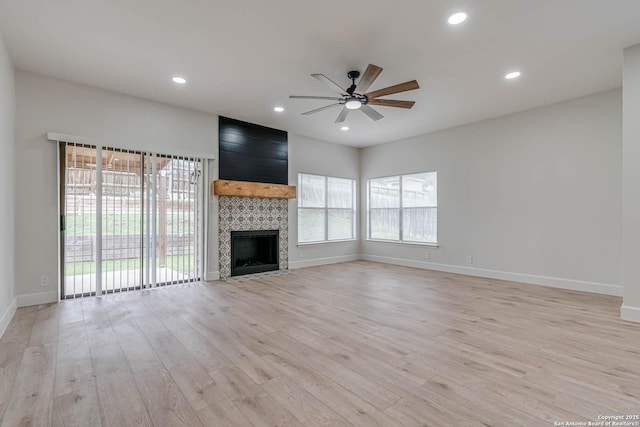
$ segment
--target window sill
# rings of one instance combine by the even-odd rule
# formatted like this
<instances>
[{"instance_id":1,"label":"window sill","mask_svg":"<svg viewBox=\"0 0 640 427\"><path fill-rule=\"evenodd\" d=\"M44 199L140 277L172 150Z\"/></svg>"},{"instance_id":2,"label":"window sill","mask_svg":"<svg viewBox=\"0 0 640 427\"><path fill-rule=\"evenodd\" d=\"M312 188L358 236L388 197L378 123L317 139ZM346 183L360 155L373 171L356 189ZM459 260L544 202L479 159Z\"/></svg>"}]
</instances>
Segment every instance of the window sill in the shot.
<instances>
[{"instance_id":1,"label":"window sill","mask_svg":"<svg viewBox=\"0 0 640 427\"><path fill-rule=\"evenodd\" d=\"M439 244L437 243L430 243L414 242L398 241L378 239L366 239L367 242L382 243L399 245L414 246L428 247L439 248Z\"/></svg>"},{"instance_id":2,"label":"window sill","mask_svg":"<svg viewBox=\"0 0 640 427\"><path fill-rule=\"evenodd\" d=\"M357 239L343 239L341 240L330 240L326 241L308 242L298 242L297 245L299 247L306 246L310 246L327 244L338 243L352 242L356 242L359 240Z\"/></svg>"}]
</instances>

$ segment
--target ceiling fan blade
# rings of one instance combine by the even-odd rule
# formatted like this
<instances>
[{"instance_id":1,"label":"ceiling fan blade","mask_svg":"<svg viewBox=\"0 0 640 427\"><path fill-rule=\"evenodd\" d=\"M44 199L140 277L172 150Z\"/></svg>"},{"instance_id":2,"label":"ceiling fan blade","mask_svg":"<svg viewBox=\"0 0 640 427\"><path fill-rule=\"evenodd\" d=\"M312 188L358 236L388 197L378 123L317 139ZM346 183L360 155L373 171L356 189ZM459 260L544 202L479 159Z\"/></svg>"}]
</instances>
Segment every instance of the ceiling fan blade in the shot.
<instances>
[{"instance_id":1,"label":"ceiling fan blade","mask_svg":"<svg viewBox=\"0 0 640 427\"><path fill-rule=\"evenodd\" d=\"M341 123L345 121L348 115L351 110L350 110L345 107L343 109L338 116L335 122L336 123Z\"/></svg>"},{"instance_id":2,"label":"ceiling fan blade","mask_svg":"<svg viewBox=\"0 0 640 427\"><path fill-rule=\"evenodd\" d=\"M336 104L332 104L322 107L312 110L302 113L302 115L309 115L315 113L340 105L339 103L334 103Z\"/></svg>"},{"instance_id":3,"label":"ceiling fan blade","mask_svg":"<svg viewBox=\"0 0 640 427\"><path fill-rule=\"evenodd\" d=\"M382 96L394 94L407 91L414 90L420 88L416 80L410 81L392 86L367 93L366 95L369 99L376 98Z\"/></svg>"},{"instance_id":4,"label":"ceiling fan blade","mask_svg":"<svg viewBox=\"0 0 640 427\"><path fill-rule=\"evenodd\" d=\"M367 105L374 105L401 108L410 109L415 105L415 101L392 100L384 99L371 99L367 101Z\"/></svg>"},{"instance_id":5,"label":"ceiling fan blade","mask_svg":"<svg viewBox=\"0 0 640 427\"><path fill-rule=\"evenodd\" d=\"M360 110L364 113L370 118L375 121L377 121L383 118L384 116L377 111L367 105L361 105Z\"/></svg>"},{"instance_id":6,"label":"ceiling fan blade","mask_svg":"<svg viewBox=\"0 0 640 427\"><path fill-rule=\"evenodd\" d=\"M335 97L315 96L289 96L290 99L308 99L327 100L333 100L337 101L341 99L340 97Z\"/></svg>"},{"instance_id":7,"label":"ceiling fan blade","mask_svg":"<svg viewBox=\"0 0 640 427\"><path fill-rule=\"evenodd\" d=\"M346 90L330 79L324 75L322 74L311 74L311 76L315 78L319 81L325 84L342 95L346 93L347 93Z\"/></svg>"},{"instance_id":8,"label":"ceiling fan blade","mask_svg":"<svg viewBox=\"0 0 640 427\"><path fill-rule=\"evenodd\" d=\"M369 64L363 75L358 82L356 90L360 93L364 93L370 86L375 80L383 70L382 68L372 64Z\"/></svg>"}]
</instances>

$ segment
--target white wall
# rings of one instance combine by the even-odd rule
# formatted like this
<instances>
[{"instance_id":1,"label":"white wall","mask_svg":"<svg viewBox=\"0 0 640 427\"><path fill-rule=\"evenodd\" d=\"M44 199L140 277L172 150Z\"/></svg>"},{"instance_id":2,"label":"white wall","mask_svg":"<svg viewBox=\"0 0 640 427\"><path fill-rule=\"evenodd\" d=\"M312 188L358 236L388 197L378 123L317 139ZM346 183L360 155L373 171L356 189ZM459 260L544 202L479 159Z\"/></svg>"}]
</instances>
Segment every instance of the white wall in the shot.
<instances>
[{"instance_id":1,"label":"white wall","mask_svg":"<svg viewBox=\"0 0 640 427\"><path fill-rule=\"evenodd\" d=\"M289 183L297 186L297 178L299 173L305 173L355 179L359 179L359 150L355 148L326 142L294 134L289 134ZM358 259L359 249L359 242L338 242L303 245L298 245L297 240L297 199L289 201L289 262L290 268L298 268L329 263L353 260ZM359 205L355 208L359 211Z\"/></svg>"},{"instance_id":2,"label":"white wall","mask_svg":"<svg viewBox=\"0 0 640 427\"><path fill-rule=\"evenodd\" d=\"M624 50L624 67L623 90L624 107L623 118L623 240L624 270L623 279L624 289L624 301L621 310L621 318L640 322L640 186L640 44Z\"/></svg>"},{"instance_id":3,"label":"white wall","mask_svg":"<svg viewBox=\"0 0 640 427\"><path fill-rule=\"evenodd\" d=\"M439 248L357 241L297 246L296 200L289 201L290 267L294 268L357 258L360 252L370 259L474 274L616 294L622 294L622 234L620 220L622 213L622 127L621 92L617 90L546 107L360 150L296 135L289 134L289 182L295 186L299 172L360 179L360 237L365 237L366 178L437 169L439 184ZM84 136L117 146L154 151L207 153L217 156L218 117L19 71L16 76L17 112L15 143L15 203L16 207L15 280L19 306L56 300L57 250L56 147L44 137L50 131ZM210 197L209 273L218 271L217 199ZM40 287L40 275L49 275L52 280L49 289ZM210 180L217 178L217 162L212 163ZM3 158L2 174L13 166ZM466 255L474 255L474 265L465 264ZM1 135L2 142L14 140L11 135ZM1 118L11 118L11 108ZM11 291L0 297L11 299ZM432 259L426 262L427 251Z\"/></svg>"},{"instance_id":4,"label":"white wall","mask_svg":"<svg viewBox=\"0 0 640 427\"><path fill-rule=\"evenodd\" d=\"M14 253L14 233L15 215L12 201L14 200L14 139L15 119L15 92L14 69L10 57L0 34L0 148L1 152L0 159L0 200L2 200L2 209L0 209L0 334L1 337L12 317L16 307L15 294Z\"/></svg>"},{"instance_id":5,"label":"white wall","mask_svg":"<svg viewBox=\"0 0 640 427\"><path fill-rule=\"evenodd\" d=\"M81 136L97 140L107 145L170 153L201 153L218 156L218 117L42 76L20 70L17 74L17 105L16 148L17 183L16 209L19 214L16 220L16 268L18 305L26 305L54 301L57 297L57 253L56 144L46 140L46 132L56 132ZM289 134L289 175L291 184L296 185L298 172L302 172L352 178L358 178L359 153L357 149ZM359 246L357 241L297 247L297 226L296 201L291 200L289 212L290 264L292 268L357 258ZM209 196L209 244L207 278L216 278L218 273L217 197ZM40 287L40 278L43 274L51 277L51 285L47 288ZM218 177L218 165L216 160L210 167L210 181Z\"/></svg>"},{"instance_id":6,"label":"white wall","mask_svg":"<svg viewBox=\"0 0 640 427\"><path fill-rule=\"evenodd\" d=\"M17 93L16 148L16 246L15 250L18 305L27 305L57 300L57 231L56 144L46 140L46 132L58 132L92 138L108 145L165 153L185 153L218 155L218 118L214 116L63 81L20 71L16 75ZM217 266L217 246L209 251L209 264ZM45 288L40 287L40 275L50 275L51 285ZM210 201L210 218L217 218L216 203ZM210 226L210 237L217 242L216 224ZM212 167L217 175L217 164Z\"/></svg>"},{"instance_id":7,"label":"white wall","mask_svg":"<svg viewBox=\"0 0 640 427\"><path fill-rule=\"evenodd\" d=\"M366 234L366 200L364 196L366 178L432 170L438 170L438 248L371 242L362 242L362 252L369 259L485 276L620 295L622 291L621 217L622 109L621 90L615 90L546 107L363 149L361 158L362 234ZM466 264L467 255L473 256L473 265Z\"/></svg>"}]
</instances>

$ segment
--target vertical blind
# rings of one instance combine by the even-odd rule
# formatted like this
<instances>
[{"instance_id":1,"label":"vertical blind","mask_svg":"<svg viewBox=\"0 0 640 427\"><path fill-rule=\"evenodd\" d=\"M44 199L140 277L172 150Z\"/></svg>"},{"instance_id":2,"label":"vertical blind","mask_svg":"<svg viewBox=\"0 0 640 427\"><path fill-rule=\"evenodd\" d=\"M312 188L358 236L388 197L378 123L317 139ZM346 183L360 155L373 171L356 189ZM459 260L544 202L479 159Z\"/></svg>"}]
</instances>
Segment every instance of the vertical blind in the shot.
<instances>
[{"instance_id":1,"label":"vertical blind","mask_svg":"<svg viewBox=\"0 0 640 427\"><path fill-rule=\"evenodd\" d=\"M61 181L60 191L61 229L61 298L72 298L202 280L203 276L204 231L203 159L101 147L62 141L59 145Z\"/></svg>"}]
</instances>

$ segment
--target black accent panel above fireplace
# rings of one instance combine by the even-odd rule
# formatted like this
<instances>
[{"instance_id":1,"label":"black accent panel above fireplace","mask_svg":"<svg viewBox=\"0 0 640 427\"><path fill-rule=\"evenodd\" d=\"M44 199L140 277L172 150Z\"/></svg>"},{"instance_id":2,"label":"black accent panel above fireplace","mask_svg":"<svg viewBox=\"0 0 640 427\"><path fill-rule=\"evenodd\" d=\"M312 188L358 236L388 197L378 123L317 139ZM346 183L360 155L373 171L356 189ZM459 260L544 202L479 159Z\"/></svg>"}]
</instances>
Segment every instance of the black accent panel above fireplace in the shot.
<instances>
[{"instance_id":1,"label":"black accent panel above fireplace","mask_svg":"<svg viewBox=\"0 0 640 427\"><path fill-rule=\"evenodd\" d=\"M279 269L279 230L260 230L258 231L231 231L231 276L236 276L276 270Z\"/></svg>"},{"instance_id":2,"label":"black accent panel above fireplace","mask_svg":"<svg viewBox=\"0 0 640 427\"><path fill-rule=\"evenodd\" d=\"M244 181L279 184L288 184L288 136L287 132L237 120L220 116L219 121L219 178L223 180Z\"/></svg>"}]
</instances>

